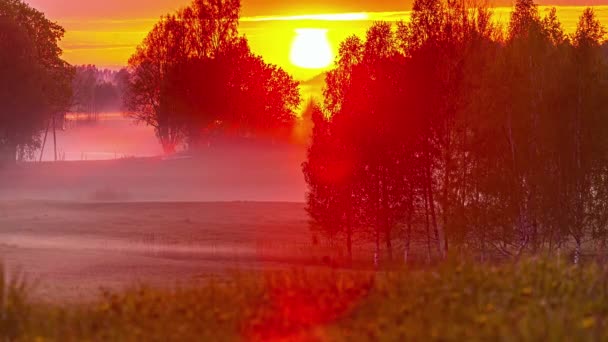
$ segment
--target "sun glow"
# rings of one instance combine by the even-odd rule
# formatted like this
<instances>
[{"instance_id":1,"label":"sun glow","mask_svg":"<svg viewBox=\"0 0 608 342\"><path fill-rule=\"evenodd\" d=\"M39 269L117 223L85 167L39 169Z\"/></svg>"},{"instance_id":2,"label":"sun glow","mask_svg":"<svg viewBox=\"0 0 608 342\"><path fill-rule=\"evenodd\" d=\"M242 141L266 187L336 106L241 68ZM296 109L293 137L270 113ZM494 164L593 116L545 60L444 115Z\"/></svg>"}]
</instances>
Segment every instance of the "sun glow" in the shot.
<instances>
[{"instance_id":1,"label":"sun glow","mask_svg":"<svg viewBox=\"0 0 608 342\"><path fill-rule=\"evenodd\" d=\"M296 35L293 41L290 54L290 60L293 65L303 68L310 69L320 69L328 67L333 62L333 53L327 35L327 29L309 29L295 29Z\"/></svg>"}]
</instances>

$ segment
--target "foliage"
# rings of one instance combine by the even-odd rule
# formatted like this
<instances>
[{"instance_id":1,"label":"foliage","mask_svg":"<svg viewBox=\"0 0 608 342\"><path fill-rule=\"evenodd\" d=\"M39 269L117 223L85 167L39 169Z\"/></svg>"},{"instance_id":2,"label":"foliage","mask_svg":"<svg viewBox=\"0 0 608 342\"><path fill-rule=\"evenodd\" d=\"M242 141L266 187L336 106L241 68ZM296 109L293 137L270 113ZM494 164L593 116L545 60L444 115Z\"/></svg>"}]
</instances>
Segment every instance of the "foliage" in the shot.
<instances>
[{"instance_id":1,"label":"foliage","mask_svg":"<svg viewBox=\"0 0 608 342\"><path fill-rule=\"evenodd\" d=\"M2 105L0 112L0 157L2 163L13 162L17 159L18 147L34 147L40 144L36 134L43 129L47 116L42 111L46 106L44 92L44 82L40 79L43 69L35 60L34 47L31 40L27 35L25 31L7 17L0 17L0 67L3 75L0 79L0 101Z\"/></svg>"},{"instance_id":2,"label":"foliage","mask_svg":"<svg viewBox=\"0 0 608 342\"><path fill-rule=\"evenodd\" d=\"M61 59L61 49L57 46L64 33L63 28L47 19L43 14L19 0L1 0L0 5L0 157L0 163L14 162L18 158L30 155L40 144L39 134L54 116L67 110L71 95L71 83L72 71L68 64Z\"/></svg>"},{"instance_id":3,"label":"foliage","mask_svg":"<svg viewBox=\"0 0 608 342\"><path fill-rule=\"evenodd\" d=\"M58 305L54 304L38 304L18 299L19 306L8 306L12 325L4 325L3 335L18 341L54 341L105 340L122 341L277 340L428 340L447 341L474 340L526 340L531 341L562 340L579 341L607 339L605 326L608 321L608 281L606 270L594 265L575 267L552 261L531 259L512 264L493 265L451 261L425 270L407 269L374 273L359 271L286 271L261 274L238 274L201 285L167 290L142 287L120 293L105 293L101 299L87 304Z\"/></svg>"},{"instance_id":4,"label":"foliage","mask_svg":"<svg viewBox=\"0 0 608 342\"><path fill-rule=\"evenodd\" d=\"M532 0L517 0L508 29L494 26L491 11L483 6L466 6L459 1L419 0L414 3L411 20L397 24L375 23L364 40L352 36L341 44L336 68L327 74L324 104L319 109L307 161L303 167L308 186L308 207L315 230L325 232L330 239L342 238L350 251L353 240L362 240L374 245L378 256L383 244L387 259L392 260L396 242L407 260L412 243L425 246L427 260L445 257L450 247L478 252L482 258L512 256L574 247L577 262L584 242L591 240L599 253L604 253L608 228L607 203L608 142L600 128L608 122L608 109L605 99L608 94L608 57L603 46L605 32L590 8L584 12L574 36L564 35L554 9L542 18Z\"/></svg>"},{"instance_id":5,"label":"foliage","mask_svg":"<svg viewBox=\"0 0 608 342\"><path fill-rule=\"evenodd\" d=\"M298 84L283 70L273 65L269 65L251 52L246 39L238 35L238 23L240 8L240 0L224 0L218 1L196 0L189 6L173 14L161 18L129 61L131 79L126 98L126 104L131 116L155 128L158 137L166 152L172 152L181 145L194 149L203 144L213 130L230 131L244 134L277 132L294 124L295 111L300 102Z\"/></svg>"},{"instance_id":6,"label":"foliage","mask_svg":"<svg viewBox=\"0 0 608 342\"><path fill-rule=\"evenodd\" d=\"M559 340L581 341L590 340L601 340L605 338L607 282L606 273L594 265L579 268L551 261L531 259L518 263L495 266L472 263L446 263L436 269L421 271L389 273L377 281L369 298L360 305L354 313L337 324L336 335L356 340L438 340L442 341L483 340L509 341L514 340L536 341Z\"/></svg>"},{"instance_id":7,"label":"foliage","mask_svg":"<svg viewBox=\"0 0 608 342\"><path fill-rule=\"evenodd\" d=\"M75 75L73 81L73 94L71 111L78 113L97 114L101 112L120 111L123 106L123 100L122 98L128 84L129 75L127 70L113 71L105 69L101 70L92 65L84 65L75 67Z\"/></svg>"}]
</instances>

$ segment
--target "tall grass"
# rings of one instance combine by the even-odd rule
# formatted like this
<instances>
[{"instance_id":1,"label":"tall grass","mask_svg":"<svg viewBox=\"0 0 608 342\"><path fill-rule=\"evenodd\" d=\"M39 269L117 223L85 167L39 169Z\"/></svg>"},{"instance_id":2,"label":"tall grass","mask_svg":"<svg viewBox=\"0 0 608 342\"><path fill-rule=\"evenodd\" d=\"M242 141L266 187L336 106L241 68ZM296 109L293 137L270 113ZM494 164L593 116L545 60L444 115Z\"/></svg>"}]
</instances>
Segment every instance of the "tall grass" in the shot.
<instances>
[{"instance_id":1,"label":"tall grass","mask_svg":"<svg viewBox=\"0 0 608 342\"><path fill-rule=\"evenodd\" d=\"M10 276L4 265L0 262L0 334L4 339L13 340L26 335L29 328L29 320L31 311L31 307L27 300L27 287L23 277L19 274L15 273Z\"/></svg>"},{"instance_id":2,"label":"tall grass","mask_svg":"<svg viewBox=\"0 0 608 342\"><path fill-rule=\"evenodd\" d=\"M226 281L215 280L198 285L168 289L140 287L118 293L103 293L94 304L56 305L28 304L24 283L11 281L3 290L9 300L2 301L5 314L1 327L2 334L10 340L27 341L190 341L271 340L381 340L395 341L412 340L462 341L466 340L539 341L565 340L572 341L608 340L608 277L605 269L596 265L576 267L549 260L529 259L522 262L494 265L465 262L450 262L428 269L408 269L386 272L337 271L325 270L296 270L285 272L235 274Z\"/></svg>"}]
</instances>

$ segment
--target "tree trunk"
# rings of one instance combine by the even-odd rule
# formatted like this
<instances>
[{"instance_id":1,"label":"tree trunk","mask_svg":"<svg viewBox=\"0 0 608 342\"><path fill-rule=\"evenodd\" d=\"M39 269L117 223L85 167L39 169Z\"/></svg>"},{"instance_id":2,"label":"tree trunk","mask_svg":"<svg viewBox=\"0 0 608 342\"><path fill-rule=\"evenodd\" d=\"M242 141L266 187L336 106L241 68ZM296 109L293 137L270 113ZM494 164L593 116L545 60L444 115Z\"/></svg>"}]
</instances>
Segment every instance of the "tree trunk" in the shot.
<instances>
[{"instance_id":1,"label":"tree trunk","mask_svg":"<svg viewBox=\"0 0 608 342\"><path fill-rule=\"evenodd\" d=\"M393 259L392 240L391 231L392 229L390 221L389 214L390 209L388 207L387 189L386 182L383 182L382 187L383 185L383 201L382 199L383 205L383 221L384 226L387 252L387 257L390 263Z\"/></svg>"},{"instance_id":2,"label":"tree trunk","mask_svg":"<svg viewBox=\"0 0 608 342\"><path fill-rule=\"evenodd\" d=\"M429 208L427 191L427 187L423 186L424 191L423 189L425 208L425 223L427 242L427 264L430 264L431 260L431 244L430 229Z\"/></svg>"},{"instance_id":3,"label":"tree trunk","mask_svg":"<svg viewBox=\"0 0 608 342\"><path fill-rule=\"evenodd\" d=\"M412 225L411 212L408 215L406 233L405 239L404 258L404 264L408 264L410 249L412 227Z\"/></svg>"},{"instance_id":4,"label":"tree trunk","mask_svg":"<svg viewBox=\"0 0 608 342\"><path fill-rule=\"evenodd\" d=\"M348 262L349 266L352 265L353 256L352 253L352 240L353 230L351 220L351 210L350 203L348 203L348 205L346 213L346 228L347 240L346 242L347 246Z\"/></svg>"},{"instance_id":5,"label":"tree trunk","mask_svg":"<svg viewBox=\"0 0 608 342\"><path fill-rule=\"evenodd\" d=\"M484 231L482 227L481 232L481 247L480 245L481 253L481 261L483 264L486 260L486 252L485 233L485 229Z\"/></svg>"},{"instance_id":6,"label":"tree trunk","mask_svg":"<svg viewBox=\"0 0 608 342\"><path fill-rule=\"evenodd\" d=\"M377 270L379 268L379 264L380 246L380 236L378 228L376 230L375 244L374 261L374 266Z\"/></svg>"},{"instance_id":7,"label":"tree trunk","mask_svg":"<svg viewBox=\"0 0 608 342\"><path fill-rule=\"evenodd\" d=\"M430 178L430 174L429 173L428 186L428 192L430 211L433 229L434 234L436 241L436 247L439 258L443 258L443 254L441 238L437 221L435 207L433 192L432 186L432 182Z\"/></svg>"},{"instance_id":8,"label":"tree trunk","mask_svg":"<svg viewBox=\"0 0 608 342\"><path fill-rule=\"evenodd\" d=\"M348 264L351 265L353 260L352 249L352 231L350 227L350 225L347 229L347 248L348 260Z\"/></svg>"},{"instance_id":9,"label":"tree trunk","mask_svg":"<svg viewBox=\"0 0 608 342\"><path fill-rule=\"evenodd\" d=\"M53 115L52 118L53 133L54 151L54 159L55 163L58 159L57 152L57 148L56 129L56 115Z\"/></svg>"},{"instance_id":10,"label":"tree trunk","mask_svg":"<svg viewBox=\"0 0 608 342\"><path fill-rule=\"evenodd\" d=\"M392 245L391 236L391 230L389 225L387 224L385 231L386 239L387 257L389 261L392 261L393 257Z\"/></svg>"},{"instance_id":11,"label":"tree trunk","mask_svg":"<svg viewBox=\"0 0 608 342\"><path fill-rule=\"evenodd\" d=\"M448 251L448 234L447 230L448 224L448 218L450 205L449 198L450 177L451 169L451 145L450 136L447 132L446 145L444 157L444 162L445 168L444 172L443 189L443 199L442 218L442 222L443 242L444 242L443 251L444 255L447 255Z\"/></svg>"},{"instance_id":12,"label":"tree trunk","mask_svg":"<svg viewBox=\"0 0 608 342\"><path fill-rule=\"evenodd\" d=\"M42 147L41 145L41 150L39 160L39 162L42 162L43 157L45 148L46 146L47 139L50 126L50 121L49 121L46 128L44 137Z\"/></svg>"},{"instance_id":13,"label":"tree trunk","mask_svg":"<svg viewBox=\"0 0 608 342\"><path fill-rule=\"evenodd\" d=\"M430 167L430 160L427 165L426 180L428 200L433 230L436 242L436 247L439 258L443 258L442 246L441 239L437 222L435 207L433 191L433 186Z\"/></svg>"},{"instance_id":14,"label":"tree trunk","mask_svg":"<svg viewBox=\"0 0 608 342\"><path fill-rule=\"evenodd\" d=\"M576 244L575 248L573 261L575 265L578 265L580 261L581 251L581 242L580 238L576 238L575 240Z\"/></svg>"},{"instance_id":15,"label":"tree trunk","mask_svg":"<svg viewBox=\"0 0 608 342\"><path fill-rule=\"evenodd\" d=\"M382 228L383 226L381 208L382 210L381 178L380 180L381 169L379 164L374 168L376 171L375 188L376 192L375 205L375 243L374 264L375 268L379 268L380 247L380 243Z\"/></svg>"}]
</instances>

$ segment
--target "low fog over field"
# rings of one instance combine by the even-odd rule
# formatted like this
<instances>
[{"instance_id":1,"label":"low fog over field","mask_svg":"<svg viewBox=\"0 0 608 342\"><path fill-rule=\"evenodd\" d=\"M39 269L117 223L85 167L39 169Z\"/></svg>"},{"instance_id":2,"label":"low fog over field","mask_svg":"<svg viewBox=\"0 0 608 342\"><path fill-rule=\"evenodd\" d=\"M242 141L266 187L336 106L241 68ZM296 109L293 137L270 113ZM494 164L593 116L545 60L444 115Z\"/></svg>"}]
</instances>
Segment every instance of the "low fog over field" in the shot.
<instances>
[{"instance_id":1,"label":"low fog over field","mask_svg":"<svg viewBox=\"0 0 608 342\"><path fill-rule=\"evenodd\" d=\"M162 154L162 149L152 127L139 124L125 117L123 113L118 112L114 113L104 113L95 115L87 114L67 114L65 124L57 130L57 147L58 159L70 161L91 160L103 160L130 157L148 157ZM45 148L42 154L42 161L54 161L54 155L52 130L47 137ZM36 160L40 160L40 151L35 154Z\"/></svg>"},{"instance_id":2,"label":"low fog over field","mask_svg":"<svg viewBox=\"0 0 608 342\"><path fill-rule=\"evenodd\" d=\"M270 203L93 203L50 201L3 201L0 210L0 257L13 271L20 270L28 279L37 281L36 296L44 300L83 300L94 298L102 287L115 289L141 282L163 286L226 274L232 269L253 269L283 267L288 263L310 261L311 253L306 213L302 204Z\"/></svg>"},{"instance_id":3,"label":"low fog over field","mask_svg":"<svg viewBox=\"0 0 608 342\"><path fill-rule=\"evenodd\" d=\"M22 163L0 172L0 200L31 199L86 201L265 201L304 202L305 185L300 169L300 165L305 156L305 148L293 145L268 143L262 144L213 146L198 158L180 157L169 158L159 157L135 158L100 161L75 161L39 163Z\"/></svg>"},{"instance_id":4,"label":"low fog over field","mask_svg":"<svg viewBox=\"0 0 608 342\"><path fill-rule=\"evenodd\" d=\"M63 161L53 162L52 136L48 138L43 162L23 162L0 169L0 258L13 272L20 270L29 279L38 283L35 293L38 299L80 301L95 297L101 288L123 288L139 281L162 286L225 274L230 268L251 269L276 267L311 257L307 215L304 209L305 186L300 164L305 160L306 148L302 145L268 141L263 142L244 139L218 139L194 157L184 153L164 157L152 129L134 124L118 116L107 116L95 123L78 124L58 132L58 153Z\"/></svg>"}]
</instances>

